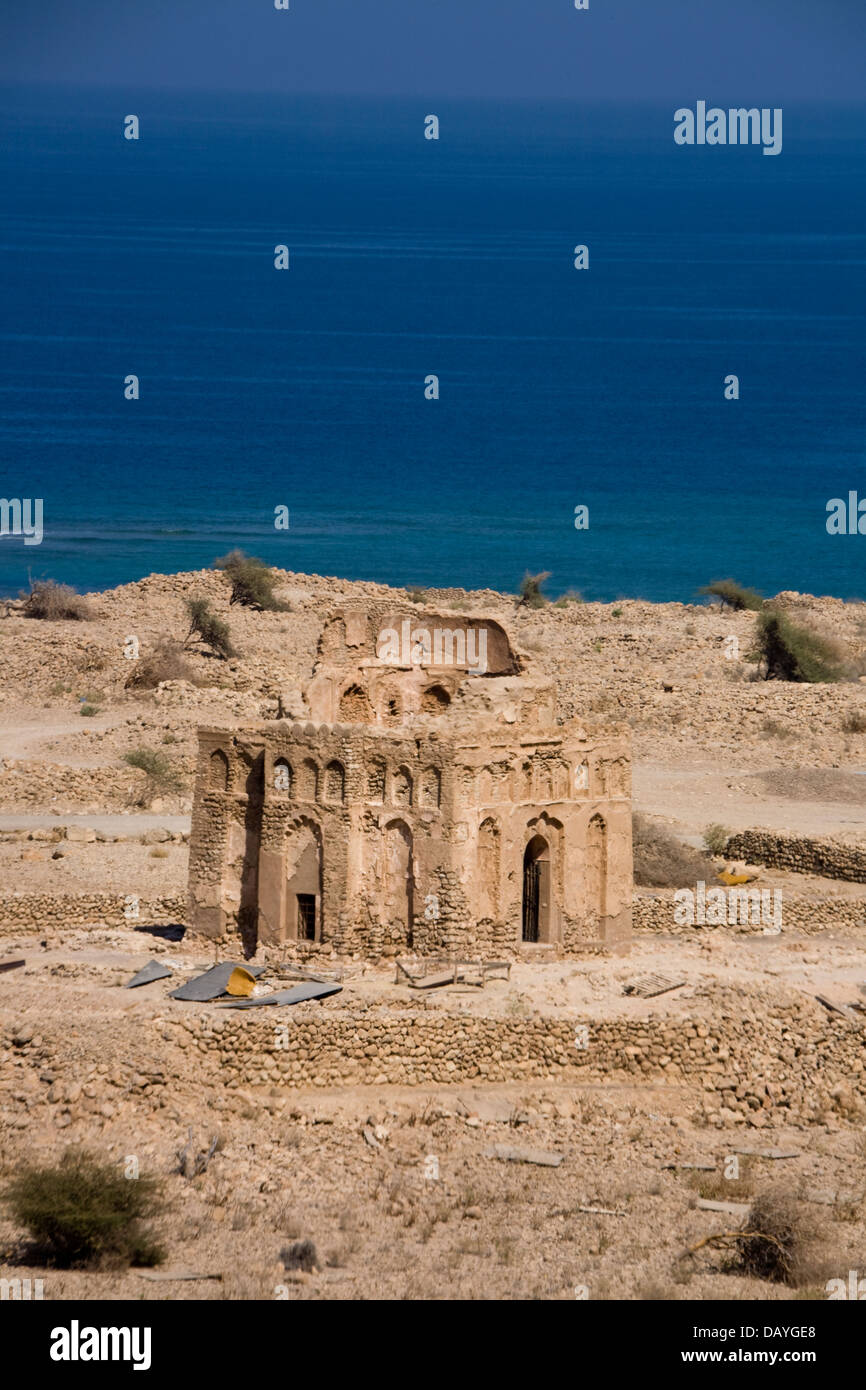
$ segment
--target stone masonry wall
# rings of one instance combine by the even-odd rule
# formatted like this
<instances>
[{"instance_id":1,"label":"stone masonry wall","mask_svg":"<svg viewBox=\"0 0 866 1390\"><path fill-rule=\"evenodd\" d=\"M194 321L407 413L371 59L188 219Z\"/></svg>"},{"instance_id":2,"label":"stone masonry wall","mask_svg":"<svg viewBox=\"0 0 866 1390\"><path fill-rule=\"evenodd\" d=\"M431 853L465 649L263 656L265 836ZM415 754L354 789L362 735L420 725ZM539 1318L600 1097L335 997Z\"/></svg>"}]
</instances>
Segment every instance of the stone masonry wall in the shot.
<instances>
[{"instance_id":1,"label":"stone masonry wall","mask_svg":"<svg viewBox=\"0 0 866 1390\"><path fill-rule=\"evenodd\" d=\"M749 830L735 835L728 840L725 853L727 857L755 864L849 881L866 883L866 850L830 841L778 835L764 830Z\"/></svg>"},{"instance_id":2,"label":"stone masonry wall","mask_svg":"<svg viewBox=\"0 0 866 1390\"><path fill-rule=\"evenodd\" d=\"M781 915L782 932L815 934L825 931L866 932L866 899L820 900L783 891ZM672 893L646 895L635 895L632 911L633 930L636 938L643 934L665 934L690 935L694 933L722 932L761 935L765 929L763 923L731 924L726 926L678 924L674 918L674 901Z\"/></svg>"},{"instance_id":3,"label":"stone masonry wall","mask_svg":"<svg viewBox=\"0 0 866 1390\"><path fill-rule=\"evenodd\" d=\"M185 896L169 896L152 899L126 897L116 894L22 894L0 895L0 935L30 933L50 934L58 930L90 926L135 927L141 925L160 925L181 924L185 921L187 905ZM133 911L137 900L138 906L137 916Z\"/></svg>"},{"instance_id":4,"label":"stone masonry wall","mask_svg":"<svg viewBox=\"0 0 866 1390\"><path fill-rule=\"evenodd\" d=\"M376 1014L301 1005L283 1018L267 1020L212 1014L154 1019L164 1041L199 1054L196 1066L206 1073L216 1069L217 1082L227 1088L266 1086L323 1086L377 1084L421 1085L438 1083L548 1079L574 1083L647 1082L700 1086L709 1121L763 1125L773 1118L813 1117L823 1108L856 1120L866 1118L866 1051L863 1031L806 1000L767 1006L732 992L722 1016L654 1016L638 1019L589 1020L484 1018L399 1011Z\"/></svg>"}]
</instances>

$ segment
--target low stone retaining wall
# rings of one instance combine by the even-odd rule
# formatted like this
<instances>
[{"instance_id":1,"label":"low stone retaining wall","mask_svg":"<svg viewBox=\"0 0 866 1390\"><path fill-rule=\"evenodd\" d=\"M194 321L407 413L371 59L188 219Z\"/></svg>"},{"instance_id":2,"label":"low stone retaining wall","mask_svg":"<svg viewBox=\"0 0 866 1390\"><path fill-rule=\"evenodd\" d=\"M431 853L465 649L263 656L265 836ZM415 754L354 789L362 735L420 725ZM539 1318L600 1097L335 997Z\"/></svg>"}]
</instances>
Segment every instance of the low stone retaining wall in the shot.
<instances>
[{"instance_id":1,"label":"low stone retaining wall","mask_svg":"<svg viewBox=\"0 0 866 1390\"><path fill-rule=\"evenodd\" d=\"M92 767L78 768L67 765L6 758L0 761L0 800L5 812L43 812L46 807L63 813L104 812L127 807L141 799L147 788L147 775L139 769L131 767Z\"/></svg>"},{"instance_id":2,"label":"low stone retaining wall","mask_svg":"<svg viewBox=\"0 0 866 1390\"><path fill-rule=\"evenodd\" d=\"M134 927L140 925L166 925L184 922L187 910L186 897L171 896L148 899L132 894L124 896L116 894L16 894L0 896L0 935L27 933L51 934L59 930L85 926Z\"/></svg>"},{"instance_id":3,"label":"low stone retaining wall","mask_svg":"<svg viewBox=\"0 0 866 1390\"><path fill-rule=\"evenodd\" d=\"M866 933L866 899L832 901L816 899L779 890L781 894L781 932L811 935L831 931L845 933ZM723 926L708 924L701 925L678 922L675 917L676 902L672 891L647 896L636 896L633 905L633 928L635 941L643 934L674 934L686 936L702 933L733 933L759 936L772 929L772 921L743 921L744 912L736 911L737 921ZM723 886L709 883L707 888Z\"/></svg>"},{"instance_id":4,"label":"low stone retaining wall","mask_svg":"<svg viewBox=\"0 0 866 1390\"><path fill-rule=\"evenodd\" d=\"M862 1030L807 999L776 1008L723 989L724 1018L674 1015L626 1019L572 1021L549 1017L518 1019L407 1012L361 1013L312 1006L269 1019L212 1014L158 1020L163 1039L198 1057L195 1067L218 1067L218 1083L228 1087L399 1084L405 1085L545 1079L577 1083L646 1082L699 1085L704 1091L703 1106L710 1119L745 1120L762 1125L773 1111L813 1118L823 1111L866 1120L866 1049Z\"/></svg>"},{"instance_id":5,"label":"low stone retaining wall","mask_svg":"<svg viewBox=\"0 0 866 1390\"><path fill-rule=\"evenodd\" d=\"M816 840L803 837L783 836L762 830L750 830L733 835L728 841L725 852L728 858L741 859L749 863L866 884L866 850L826 840Z\"/></svg>"}]
</instances>

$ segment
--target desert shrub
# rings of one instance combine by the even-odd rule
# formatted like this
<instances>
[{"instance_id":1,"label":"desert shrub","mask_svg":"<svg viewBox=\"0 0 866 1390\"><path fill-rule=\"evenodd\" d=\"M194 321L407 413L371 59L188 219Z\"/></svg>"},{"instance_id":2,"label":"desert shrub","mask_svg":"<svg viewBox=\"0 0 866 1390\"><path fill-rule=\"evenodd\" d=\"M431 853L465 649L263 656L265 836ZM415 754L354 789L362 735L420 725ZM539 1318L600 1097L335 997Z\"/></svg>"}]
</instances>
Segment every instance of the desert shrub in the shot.
<instances>
[{"instance_id":1,"label":"desert shrub","mask_svg":"<svg viewBox=\"0 0 866 1390\"><path fill-rule=\"evenodd\" d=\"M525 606L535 609L545 606L549 601L547 597L542 591L542 587L545 581L550 578L550 572L545 571L532 575L527 570L519 586L518 595L519 599L518 606Z\"/></svg>"},{"instance_id":2,"label":"desert shrub","mask_svg":"<svg viewBox=\"0 0 866 1390\"><path fill-rule=\"evenodd\" d=\"M408 600L414 604L425 604L427 601L427 590L420 587L412 587L407 589Z\"/></svg>"},{"instance_id":3,"label":"desert shrub","mask_svg":"<svg viewBox=\"0 0 866 1390\"><path fill-rule=\"evenodd\" d=\"M185 600L190 620L190 626L186 641L195 637L212 650L215 655L225 660L238 654L232 644L228 625L212 611L207 600L201 597Z\"/></svg>"},{"instance_id":4,"label":"desert shrub","mask_svg":"<svg viewBox=\"0 0 866 1390\"><path fill-rule=\"evenodd\" d=\"M770 1192L757 1197L753 1202L741 1235L736 1244L736 1261L741 1271L758 1279L791 1285L801 1283L808 1276L813 1257L814 1231L799 1202L785 1194Z\"/></svg>"},{"instance_id":5,"label":"desert shrub","mask_svg":"<svg viewBox=\"0 0 866 1390\"><path fill-rule=\"evenodd\" d=\"M163 681L180 680L195 683L195 673L184 657L182 645L178 642L164 636L158 642L152 652L139 658L133 665L133 671L125 683L127 688L154 689Z\"/></svg>"},{"instance_id":6,"label":"desert shrub","mask_svg":"<svg viewBox=\"0 0 866 1390\"><path fill-rule=\"evenodd\" d=\"M260 610L275 611L291 611L289 605L277 599L272 589L277 581L273 571L259 558L247 556L242 550L235 550L214 561L214 567L223 571L230 581L232 589L230 602Z\"/></svg>"},{"instance_id":7,"label":"desert shrub","mask_svg":"<svg viewBox=\"0 0 866 1390\"><path fill-rule=\"evenodd\" d=\"M755 649L763 668L765 679L778 679L795 682L828 683L840 680L844 672L843 658L837 646L811 630L796 624L783 612L776 610L766 610L759 615L757 622Z\"/></svg>"},{"instance_id":8,"label":"desert shrub","mask_svg":"<svg viewBox=\"0 0 866 1390\"><path fill-rule=\"evenodd\" d=\"M759 611L763 605L763 597L753 589L742 586L732 579L723 579L703 587L699 592L704 595L718 598L723 605L738 611L746 610Z\"/></svg>"},{"instance_id":9,"label":"desert shrub","mask_svg":"<svg viewBox=\"0 0 866 1390\"><path fill-rule=\"evenodd\" d=\"M294 1243L280 1251L280 1257L286 1270L299 1270L309 1273L320 1268L319 1260L315 1244L310 1240L306 1239Z\"/></svg>"},{"instance_id":10,"label":"desert shrub","mask_svg":"<svg viewBox=\"0 0 866 1390\"><path fill-rule=\"evenodd\" d=\"M100 706L86 702L80 705L80 715L84 717L92 717L96 715L100 712Z\"/></svg>"},{"instance_id":11,"label":"desert shrub","mask_svg":"<svg viewBox=\"0 0 866 1390\"><path fill-rule=\"evenodd\" d=\"M582 604L584 600L583 596L578 590L571 588L559 597L555 602L553 606L559 608L563 608L575 604Z\"/></svg>"},{"instance_id":12,"label":"desert shrub","mask_svg":"<svg viewBox=\"0 0 866 1390\"><path fill-rule=\"evenodd\" d=\"M145 747L141 747L124 755L124 762L145 772L152 787L157 790L168 791L175 789L180 781L178 774L167 755L158 750Z\"/></svg>"},{"instance_id":13,"label":"desert shrub","mask_svg":"<svg viewBox=\"0 0 866 1390\"><path fill-rule=\"evenodd\" d=\"M866 713L858 711L850 711L845 716L842 722L841 727L842 731L851 734L861 734L866 732Z\"/></svg>"},{"instance_id":14,"label":"desert shrub","mask_svg":"<svg viewBox=\"0 0 866 1390\"><path fill-rule=\"evenodd\" d=\"M713 823L706 827L703 838L704 846L708 853L715 856L724 856L729 836L727 828L718 823Z\"/></svg>"},{"instance_id":15,"label":"desert shrub","mask_svg":"<svg viewBox=\"0 0 866 1390\"><path fill-rule=\"evenodd\" d=\"M160 1263L165 1256L141 1222L158 1210L158 1184L151 1178L126 1179L114 1164L104 1163L85 1150L68 1149L56 1166L23 1165L2 1195L17 1222L27 1229L32 1239L44 1250L47 1258L60 1267L151 1265Z\"/></svg>"},{"instance_id":16,"label":"desert shrub","mask_svg":"<svg viewBox=\"0 0 866 1390\"><path fill-rule=\"evenodd\" d=\"M706 855L682 842L663 827L651 824L641 813L634 813L633 819L634 881L641 887L687 887L715 875L714 867Z\"/></svg>"},{"instance_id":17,"label":"desert shrub","mask_svg":"<svg viewBox=\"0 0 866 1390\"><path fill-rule=\"evenodd\" d=\"M86 600L69 585L60 584L50 579L33 583L28 594L21 593L21 597L25 600L21 611L25 617L52 621L63 620L87 621L92 617L92 611Z\"/></svg>"}]
</instances>

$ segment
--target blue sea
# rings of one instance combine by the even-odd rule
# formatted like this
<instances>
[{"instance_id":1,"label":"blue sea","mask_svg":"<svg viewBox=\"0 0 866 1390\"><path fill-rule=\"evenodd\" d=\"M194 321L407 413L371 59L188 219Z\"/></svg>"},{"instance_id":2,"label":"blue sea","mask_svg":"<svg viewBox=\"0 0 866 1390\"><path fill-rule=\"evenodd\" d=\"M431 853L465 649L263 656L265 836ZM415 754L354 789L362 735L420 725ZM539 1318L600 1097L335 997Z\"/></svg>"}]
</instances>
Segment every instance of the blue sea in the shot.
<instances>
[{"instance_id":1,"label":"blue sea","mask_svg":"<svg viewBox=\"0 0 866 1390\"><path fill-rule=\"evenodd\" d=\"M35 89L0 91L1 496L43 499L42 545L0 536L0 593L15 594L32 574L95 590L161 571L201 568L235 545L291 570L405 584L515 589L525 571L551 571L550 594L576 587L588 598L692 599L701 584L729 575L756 587L863 597L866 536L828 536L826 502L865 487L866 110L785 106L783 153L767 158L758 147L677 147L672 109L437 103ZM123 117L140 116L140 140L123 139ZM424 117L440 116L440 140L424 140ZM274 269L275 245L290 247L290 270ZM575 245L589 246L589 270L574 270ZM123 398L128 374L140 377L140 400ZM724 399L727 375L739 376L740 400ZM425 400L425 378L439 377L439 400ZM575 529L575 507L589 507L589 529ZM275 507L289 508L289 529L275 530Z\"/></svg>"}]
</instances>

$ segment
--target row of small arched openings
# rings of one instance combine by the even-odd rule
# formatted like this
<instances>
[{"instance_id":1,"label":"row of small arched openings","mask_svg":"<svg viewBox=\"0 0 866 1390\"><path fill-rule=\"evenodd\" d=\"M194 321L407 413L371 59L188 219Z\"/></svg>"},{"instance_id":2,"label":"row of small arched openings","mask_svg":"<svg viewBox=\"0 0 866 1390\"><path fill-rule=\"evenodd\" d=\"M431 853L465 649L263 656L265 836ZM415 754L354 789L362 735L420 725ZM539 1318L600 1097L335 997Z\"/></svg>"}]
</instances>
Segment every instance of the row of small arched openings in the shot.
<instances>
[{"instance_id":1,"label":"row of small arched openings","mask_svg":"<svg viewBox=\"0 0 866 1390\"><path fill-rule=\"evenodd\" d=\"M272 771L272 785L275 791L306 800L317 800L321 797L326 801L339 803L345 799L345 769L339 761L333 759L322 771L312 759L306 759L298 767L297 774L287 759L280 757L274 763ZM223 750L218 749L211 752L208 770L208 786L210 790L229 791L231 784L231 771L229 759Z\"/></svg>"},{"instance_id":2,"label":"row of small arched openings","mask_svg":"<svg viewBox=\"0 0 866 1390\"><path fill-rule=\"evenodd\" d=\"M346 775L344 765L337 760L330 761L322 770L313 759L304 759L295 769L285 756L274 761L271 777L271 784L275 792L295 799L339 804L344 802ZM425 806L438 807L441 799L441 775L438 769L430 766L422 771L417 782L410 770L402 765L391 772L383 760L373 759L367 773L366 798L372 802L410 807L417 803ZM227 755L218 748L210 756L208 785L211 790L228 791L230 786L230 765Z\"/></svg>"},{"instance_id":3,"label":"row of small arched openings","mask_svg":"<svg viewBox=\"0 0 866 1390\"><path fill-rule=\"evenodd\" d=\"M376 716L369 694L363 686L353 682L342 694L339 701L339 716L348 722L361 723L375 722ZM420 713L436 715L443 713L451 703L451 697L442 685L435 684L422 691L420 701ZM378 713L381 720L386 723L401 722L405 711L400 692L390 687L384 691Z\"/></svg>"}]
</instances>

